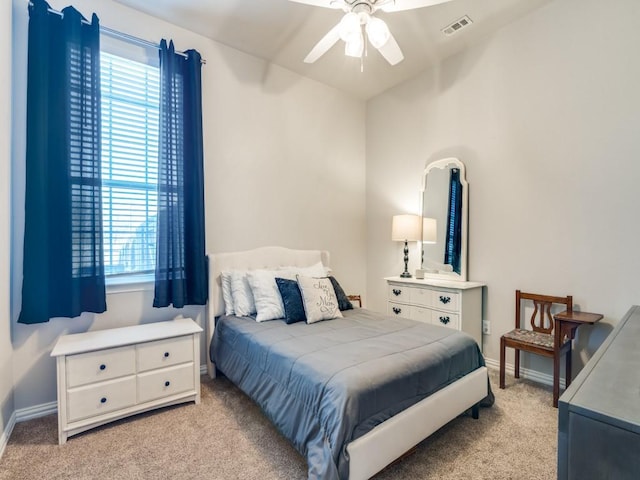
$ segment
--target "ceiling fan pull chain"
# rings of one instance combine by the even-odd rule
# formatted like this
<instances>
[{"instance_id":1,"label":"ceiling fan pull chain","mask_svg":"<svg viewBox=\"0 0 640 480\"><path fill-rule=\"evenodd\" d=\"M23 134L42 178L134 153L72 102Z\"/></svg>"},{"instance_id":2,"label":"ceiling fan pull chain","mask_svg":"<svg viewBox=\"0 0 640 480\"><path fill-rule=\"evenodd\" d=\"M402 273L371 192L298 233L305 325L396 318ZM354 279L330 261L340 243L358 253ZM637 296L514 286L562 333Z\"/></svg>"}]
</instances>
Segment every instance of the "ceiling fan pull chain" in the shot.
<instances>
[{"instance_id":1,"label":"ceiling fan pull chain","mask_svg":"<svg viewBox=\"0 0 640 480\"><path fill-rule=\"evenodd\" d=\"M368 54L368 42L365 36L363 35L364 42L364 46L363 55L360 57L361 63L360 69L362 74L364 71L364 56L365 58Z\"/></svg>"}]
</instances>

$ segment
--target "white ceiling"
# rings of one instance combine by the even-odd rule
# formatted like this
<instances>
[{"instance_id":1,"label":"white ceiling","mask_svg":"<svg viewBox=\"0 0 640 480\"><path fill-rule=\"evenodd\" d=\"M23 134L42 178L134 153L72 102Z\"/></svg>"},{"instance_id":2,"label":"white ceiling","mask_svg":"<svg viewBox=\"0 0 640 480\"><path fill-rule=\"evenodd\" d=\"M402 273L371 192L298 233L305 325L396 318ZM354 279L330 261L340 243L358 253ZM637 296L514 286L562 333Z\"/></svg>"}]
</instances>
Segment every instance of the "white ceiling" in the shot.
<instances>
[{"instance_id":1,"label":"white ceiling","mask_svg":"<svg viewBox=\"0 0 640 480\"><path fill-rule=\"evenodd\" d=\"M375 14L386 21L406 58L396 66L389 65L375 49L371 48L364 60L364 72L360 68L360 60L344 56L343 41L339 42L314 64L303 64L303 59L324 34L341 20L342 11L296 3L288 0L154 0L115 0L120 3L165 20L244 52L259 57L303 75L365 99L372 97L414 76L447 57L477 42L496 30L551 0L453 0L439 5L407 11L388 13L380 11ZM475 23L449 38L440 29L467 14Z\"/></svg>"}]
</instances>

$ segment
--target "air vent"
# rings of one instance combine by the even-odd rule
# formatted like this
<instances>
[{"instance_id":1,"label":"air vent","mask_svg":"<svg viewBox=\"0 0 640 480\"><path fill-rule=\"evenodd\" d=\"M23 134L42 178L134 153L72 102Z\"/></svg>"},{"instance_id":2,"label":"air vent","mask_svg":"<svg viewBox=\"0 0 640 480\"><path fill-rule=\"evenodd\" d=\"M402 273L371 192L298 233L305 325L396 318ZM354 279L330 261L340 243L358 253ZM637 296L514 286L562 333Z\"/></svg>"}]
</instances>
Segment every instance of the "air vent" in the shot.
<instances>
[{"instance_id":1,"label":"air vent","mask_svg":"<svg viewBox=\"0 0 640 480\"><path fill-rule=\"evenodd\" d=\"M443 28L442 31L445 35L450 36L458 32L464 28L472 24L473 22L469 16L465 15L451 24Z\"/></svg>"}]
</instances>

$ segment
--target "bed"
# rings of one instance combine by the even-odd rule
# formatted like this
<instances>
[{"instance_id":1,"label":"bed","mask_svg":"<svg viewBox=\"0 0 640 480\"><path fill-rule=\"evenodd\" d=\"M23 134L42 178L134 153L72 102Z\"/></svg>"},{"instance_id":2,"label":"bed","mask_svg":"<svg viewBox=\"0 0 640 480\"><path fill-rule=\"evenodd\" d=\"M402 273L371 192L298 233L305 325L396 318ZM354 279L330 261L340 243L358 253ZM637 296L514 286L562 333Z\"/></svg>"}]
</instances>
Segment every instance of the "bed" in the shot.
<instances>
[{"instance_id":1,"label":"bed","mask_svg":"<svg viewBox=\"0 0 640 480\"><path fill-rule=\"evenodd\" d=\"M365 479L369 478L455 417L471 408L477 418L479 403L489 395L487 371L476 343L467 335L447 329L379 314L362 309L344 312L344 318L310 324L300 323L288 325L280 320L257 322L251 319L225 315L221 286L221 271L248 270L288 266L307 267L320 261L329 267L329 252L265 247L249 251L209 255L209 304L207 314L208 373L213 379L218 369L256 402L275 425L307 459L310 479Z\"/></svg>"}]
</instances>

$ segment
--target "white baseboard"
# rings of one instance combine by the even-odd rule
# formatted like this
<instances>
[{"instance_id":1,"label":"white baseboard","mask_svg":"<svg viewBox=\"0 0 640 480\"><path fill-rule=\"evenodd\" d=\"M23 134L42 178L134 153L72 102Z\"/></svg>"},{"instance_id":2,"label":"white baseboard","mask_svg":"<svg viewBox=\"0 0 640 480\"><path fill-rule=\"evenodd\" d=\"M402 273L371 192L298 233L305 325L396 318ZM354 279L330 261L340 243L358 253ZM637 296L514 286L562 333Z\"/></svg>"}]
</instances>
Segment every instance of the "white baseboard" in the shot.
<instances>
[{"instance_id":1,"label":"white baseboard","mask_svg":"<svg viewBox=\"0 0 640 480\"><path fill-rule=\"evenodd\" d=\"M57 413L57 402L50 402L43 404L37 405L16 410L16 423L21 422L45 416L51 414Z\"/></svg>"},{"instance_id":2,"label":"white baseboard","mask_svg":"<svg viewBox=\"0 0 640 480\"><path fill-rule=\"evenodd\" d=\"M16 413L14 412L9 419L9 423L5 426L4 430L0 436L0 459L3 454L10 437L16 422Z\"/></svg>"},{"instance_id":3,"label":"white baseboard","mask_svg":"<svg viewBox=\"0 0 640 480\"><path fill-rule=\"evenodd\" d=\"M525 368L521 366L520 369L520 376L529 380L549 386L553 386L553 375L542 373L538 371ZM488 358L485 358L486 367L499 371L500 367L500 361ZM507 363L505 367L505 373L513 377L514 373L514 364ZM560 388L565 389L565 379L561 377L560 380Z\"/></svg>"},{"instance_id":4,"label":"white baseboard","mask_svg":"<svg viewBox=\"0 0 640 480\"><path fill-rule=\"evenodd\" d=\"M206 375L207 373L207 367L206 362L200 366L200 371L201 375Z\"/></svg>"}]
</instances>

